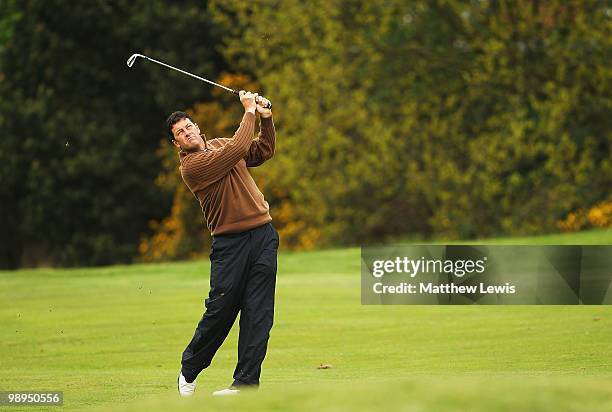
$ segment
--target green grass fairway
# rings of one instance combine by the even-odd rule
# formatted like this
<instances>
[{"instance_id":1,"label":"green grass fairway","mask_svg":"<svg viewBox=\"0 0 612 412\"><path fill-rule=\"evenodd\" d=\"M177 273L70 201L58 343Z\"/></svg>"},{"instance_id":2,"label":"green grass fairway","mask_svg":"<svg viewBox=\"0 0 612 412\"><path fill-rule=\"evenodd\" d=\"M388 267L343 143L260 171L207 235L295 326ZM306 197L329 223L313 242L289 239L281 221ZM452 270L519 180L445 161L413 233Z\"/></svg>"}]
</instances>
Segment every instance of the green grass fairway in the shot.
<instances>
[{"instance_id":1,"label":"green grass fairway","mask_svg":"<svg viewBox=\"0 0 612 412\"><path fill-rule=\"evenodd\" d=\"M546 245L566 245L607 244L612 244L612 230L599 229L592 230L574 233L569 233L551 234L534 237L524 237L500 238L479 240L474 243L508 244L518 245L523 244L531 245L535 244Z\"/></svg>"},{"instance_id":2,"label":"green grass fairway","mask_svg":"<svg viewBox=\"0 0 612 412\"><path fill-rule=\"evenodd\" d=\"M396 240L397 243L432 244L499 244L522 245L577 245L600 244L612 244L612 230L608 229L595 229L591 230L573 233L562 233L550 234L533 237L513 237L486 239L464 240L456 240L450 241L442 239L438 239L433 241L426 241L408 237L402 237Z\"/></svg>"},{"instance_id":3,"label":"green grass fairway","mask_svg":"<svg viewBox=\"0 0 612 412\"><path fill-rule=\"evenodd\" d=\"M261 390L234 398L212 398L211 392L229 385L236 359L237 323L211 366L200 375L195 397L181 400L175 390L181 352L189 341L202 312L208 289L209 262L205 261L65 270L25 270L0 273L0 390L64 390L64 410L146 411L231 410L320 411L371 410L440 411L450 410L513 411L565 410L612 411L612 306L360 306L360 261L359 248L301 253L283 253L279 260L275 324L262 374ZM612 231L599 231L600 243L610 243ZM60 410L60 408L10 408L5 410ZM321 362L333 365L331 369L316 369ZM521 243L543 243L536 238Z\"/></svg>"}]
</instances>

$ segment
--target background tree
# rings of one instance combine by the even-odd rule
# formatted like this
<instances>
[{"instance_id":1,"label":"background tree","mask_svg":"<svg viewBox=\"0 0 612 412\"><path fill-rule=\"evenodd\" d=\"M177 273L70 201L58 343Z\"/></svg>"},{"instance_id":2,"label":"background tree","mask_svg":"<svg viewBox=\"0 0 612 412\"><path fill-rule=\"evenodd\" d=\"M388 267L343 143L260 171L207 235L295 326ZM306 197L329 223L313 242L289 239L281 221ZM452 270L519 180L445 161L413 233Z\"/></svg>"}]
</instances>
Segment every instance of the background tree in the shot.
<instances>
[{"instance_id":1,"label":"background tree","mask_svg":"<svg viewBox=\"0 0 612 412\"><path fill-rule=\"evenodd\" d=\"M163 135L163 121L171 111L192 106L194 102L210 99L210 90L184 77L151 65L138 65L129 71L124 62L135 51L178 63L186 69L214 75L222 70L224 61L212 46L220 38L202 1L163 2L159 1L93 1L72 3L34 0L9 3L16 20L11 23L11 36L4 34L0 58L1 125L4 137L0 140L0 200L3 219L1 265L5 267L42 264L104 264L131 260L136 255L140 235L148 230L148 221L168 214L171 198L153 185L161 164L155 152Z\"/></svg>"},{"instance_id":2,"label":"background tree","mask_svg":"<svg viewBox=\"0 0 612 412\"><path fill-rule=\"evenodd\" d=\"M273 91L275 101L285 115L278 119L283 159L273 165L274 183L282 187L303 225L318 228L323 243L375 241L408 233L463 238L501 234L541 233L555 230L558 220L577 207L587 207L611 196L612 178L610 140L610 89L611 11L603 2L517 2L391 1L381 4L357 1L285 2L282 8L265 7L263 2L213 1L214 16L223 26L243 28L226 37L225 57L253 68L254 75L266 90Z\"/></svg>"},{"instance_id":3,"label":"background tree","mask_svg":"<svg viewBox=\"0 0 612 412\"><path fill-rule=\"evenodd\" d=\"M1 265L72 264L100 264L130 260L139 254L145 260L184 258L206 251L210 242L199 207L180 179L176 152L163 137L163 119L175 109L189 109L210 137L230 136L242 116L235 98L155 65L139 64L129 71L124 62L132 52L142 52L222 82L259 91L273 101L278 140L276 158L251 172L269 202L285 248L359 244L401 238L461 238L538 233L609 225L612 196L611 105L612 8L607 1L399 1L317 0L309 2L238 1L94 1L74 3L30 0L0 2L0 125L4 134L0 142Z\"/></svg>"}]
</instances>

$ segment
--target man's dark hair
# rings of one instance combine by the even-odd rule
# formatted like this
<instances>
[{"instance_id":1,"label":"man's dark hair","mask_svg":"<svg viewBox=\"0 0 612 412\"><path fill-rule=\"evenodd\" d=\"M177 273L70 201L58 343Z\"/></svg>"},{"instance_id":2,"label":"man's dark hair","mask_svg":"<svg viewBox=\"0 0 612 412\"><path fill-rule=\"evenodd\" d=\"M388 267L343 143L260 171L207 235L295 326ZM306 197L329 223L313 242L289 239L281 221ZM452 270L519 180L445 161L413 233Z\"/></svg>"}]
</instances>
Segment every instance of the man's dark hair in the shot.
<instances>
[{"instance_id":1,"label":"man's dark hair","mask_svg":"<svg viewBox=\"0 0 612 412\"><path fill-rule=\"evenodd\" d=\"M181 111L175 111L168 117L166 121L166 125L167 129L169 142L171 143L175 140L173 135L172 130L173 125L182 120L186 118L193 122L194 122L191 116L185 112Z\"/></svg>"}]
</instances>

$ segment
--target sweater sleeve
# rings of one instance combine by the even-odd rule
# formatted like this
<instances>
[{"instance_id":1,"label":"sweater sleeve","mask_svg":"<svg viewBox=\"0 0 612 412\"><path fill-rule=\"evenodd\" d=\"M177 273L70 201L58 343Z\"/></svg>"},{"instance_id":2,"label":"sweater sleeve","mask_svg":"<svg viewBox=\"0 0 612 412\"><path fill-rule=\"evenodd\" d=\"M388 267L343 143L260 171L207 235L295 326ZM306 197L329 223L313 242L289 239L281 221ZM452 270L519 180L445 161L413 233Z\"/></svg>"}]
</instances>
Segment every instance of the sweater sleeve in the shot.
<instances>
[{"instance_id":1,"label":"sweater sleeve","mask_svg":"<svg viewBox=\"0 0 612 412\"><path fill-rule=\"evenodd\" d=\"M275 129L272 117L266 118L260 118L260 131L257 138L253 140L245 157L246 165L249 167L255 167L260 165L271 158L275 152Z\"/></svg>"},{"instance_id":2,"label":"sweater sleeve","mask_svg":"<svg viewBox=\"0 0 612 412\"><path fill-rule=\"evenodd\" d=\"M186 183L192 191L200 189L209 185L220 179L228 173L246 154L253 139L255 119L255 115L246 111L243 117L240 125L236 131L232 139L225 145L219 148L195 152L185 156L181 165L181 172Z\"/></svg>"}]
</instances>

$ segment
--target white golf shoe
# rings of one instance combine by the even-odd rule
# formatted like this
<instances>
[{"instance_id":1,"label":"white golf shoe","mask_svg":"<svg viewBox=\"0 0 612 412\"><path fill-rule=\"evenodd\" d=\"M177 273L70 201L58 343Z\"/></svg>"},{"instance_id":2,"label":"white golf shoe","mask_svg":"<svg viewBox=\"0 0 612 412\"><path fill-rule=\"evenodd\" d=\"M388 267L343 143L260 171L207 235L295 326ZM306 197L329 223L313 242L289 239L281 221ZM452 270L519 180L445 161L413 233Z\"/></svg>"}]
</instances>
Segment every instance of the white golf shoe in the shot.
<instances>
[{"instance_id":1,"label":"white golf shoe","mask_svg":"<svg viewBox=\"0 0 612 412\"><path fill-rule=\"evenodd\" d=\"M227 389L220 390L213 392L212 396L227 396L238 395L240 392L240 390L238 389L227 388Z\"/></svg>"},{"instance_id":2,"label":"white golf shoe","mask_svg":"<svg viewBox=\"0 0 612 412\"><path fill-rule=\"evenodd\" d=\"M181 372L178 378L178 390L181 396L186 397L191 396L195 393L196 384L195 380L191 383L187 382L184 376L183 376Z\"/></svg>"}]
</instances>

